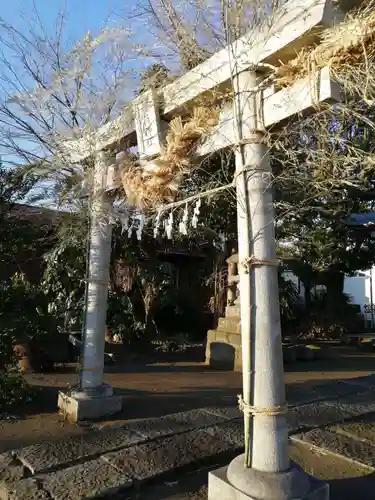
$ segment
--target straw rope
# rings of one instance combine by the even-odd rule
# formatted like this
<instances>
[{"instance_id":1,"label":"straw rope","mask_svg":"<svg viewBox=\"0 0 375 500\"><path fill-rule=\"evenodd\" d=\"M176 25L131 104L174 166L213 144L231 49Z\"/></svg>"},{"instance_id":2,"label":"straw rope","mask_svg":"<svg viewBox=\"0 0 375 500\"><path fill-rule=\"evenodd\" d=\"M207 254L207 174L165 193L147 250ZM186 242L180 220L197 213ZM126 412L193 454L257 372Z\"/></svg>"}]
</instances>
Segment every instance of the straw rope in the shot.
<instances>
[{"instance_id":1,"label":"straw rope","mask_svg":"<svg viewBox=\"0 0 375 500\"><path fill-rule=\"evenodd\" d=\"M321 39L317 45L303 48L296 58L279 67L275 68L275 83L279 86L288 86L300 79L315 74L317 70L329 67L333 74L338 77L345 71L353 68L353 66L365 63L369 58L373 58L375 54L375 4L373 0L367 7L353 14L349 14L343 22L325 30L320 36Z\"/></svg>"},{"instance_id":2,"label":"straw rope","mask_svg":"<svg viewBox=\"0 0 375 500\"><path fill-rule=\"evenodd\" d=\"M209 133L218 122L220 109L216 106L201 106L194 109L191 117L185 123L179 115L170 122L164 150L161 155L140 165L129 157L124 159L120 166L122 183L129 203L141 209L151 209L174 201L178 193L180 185L183 179L193 169L193 157L194 151L203 137Z\"/></svg>"},{"instance_id":3,"label":"straw rope","mask_svg":"<svg viewBox=\"0 0 375 500\"><path fill-rule=\"evenodd\" d=\"M274 266L278 267L279 265L279 260L265 259L258 259L254 256L250 256L241 261L240 264L244 269L246 274L250 272L253 267L258 266L266 265L267 266Z\"/></svg>"},{"instance_id":4,"label":"straw rope","mask_svg":"<svg viewBox=\"0 0 375 500\"><path fill-rule=\"evenodd\" d=\"M275 416L284 415L288 413L288 409L287 405L277 405L272 408L263 408L254 406L249 404L244 401L243 397L240 393L238 396L238 405L241 412L248 416L260 415L265 416Z\"/></svg>"}]
</instances>

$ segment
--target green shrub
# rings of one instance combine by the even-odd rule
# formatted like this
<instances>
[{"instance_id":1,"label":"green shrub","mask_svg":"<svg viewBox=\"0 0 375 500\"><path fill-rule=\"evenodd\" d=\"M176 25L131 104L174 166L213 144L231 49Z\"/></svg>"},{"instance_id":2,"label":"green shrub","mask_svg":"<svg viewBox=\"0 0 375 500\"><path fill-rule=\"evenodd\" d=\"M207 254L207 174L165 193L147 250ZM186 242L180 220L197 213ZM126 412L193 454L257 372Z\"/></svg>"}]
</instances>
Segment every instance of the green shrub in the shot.
<instances>
[{"instance_id":1,"label":"green shrub","mask_svg":"<svg viewBox=\"0 0 375 500\"><path fill-rule=\"evenodd\" d=\"M8 411L31 401L35 395L35 391L30 387L22 377L16 374L7 372L3 372L0 376L0 413Z\"/></svg>"},{"instance_id":2,"label":"green shrub","mask_svg":"<svg viewBox=\"0 0 375 500\"><path fill-rule=\"evenodd\" d=\"M12 364L13 358L12 347L15 342L36 342L40 341L52 332L54 327L54 322L52 316L47 313L48 302L47 298L38 286L31 284L26 280L24 275L18 273L13 276L11 280L4 282L0 282L0 333L1 337L0 346L0 369L4 370L7 364Z\"/></svg>"},{"instance_id":3,"label":"green shrub","mask_svg":"<svg viewBox=\"0 0 375 500\"><path fill-rule=\"evenodd\" d=\"M297 327L302 318L306 313L305 307L300 297L297 289L293 282L287 279L279 272L279 295L280 311L282 334L284 335L292 335L296 333Z\"/></svg>"},{"instance_id":4,"label":"green shrub","mask_svg":"<svg viewBox=\"0 0 375 500\"><path fill-rule=\"evenodd\" d=\"M300 335L305 338L318 339L335 339L340 337L345 334L358 332L363 326L362 321L355 307L351 304L351 300L349 296L343 293L339 294L333 299L326 294L322 294L314 298L303 322L301 322L299 329Z\"/></svg>"}]
</instances>

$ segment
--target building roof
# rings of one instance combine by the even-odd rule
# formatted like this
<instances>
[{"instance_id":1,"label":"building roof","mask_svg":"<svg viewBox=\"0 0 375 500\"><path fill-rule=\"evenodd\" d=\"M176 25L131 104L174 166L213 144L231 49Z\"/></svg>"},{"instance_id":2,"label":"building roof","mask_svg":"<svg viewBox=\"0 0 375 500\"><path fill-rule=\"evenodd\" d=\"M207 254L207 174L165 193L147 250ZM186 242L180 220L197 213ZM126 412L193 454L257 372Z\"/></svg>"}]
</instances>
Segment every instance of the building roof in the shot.
<instances>
[{"instance_id":1,"label":"building roof","mask_svg":"<svg viewBox=\"0 0 375 500\"><path fill-rule=\"evenodd\" d=\"M365 213L355 213L350 215L344 222L347 226L361 227L364 228L369 227L373 228L375 224L375 212L367 212Z\"/></svg>"},{"instance_id":2,"label":"building roof","mask_svg":"<svg viewBox=\"0 0 375 500\"><path fill-rule=\"evenodd\" d=\"M59 215L58 211L49 209L42 207L16 203L12 206L8 216L10 218L13 220L20 220L25 221L41 226L50 226L54 225L57 221Z\"/></svg>"}]
</instances>

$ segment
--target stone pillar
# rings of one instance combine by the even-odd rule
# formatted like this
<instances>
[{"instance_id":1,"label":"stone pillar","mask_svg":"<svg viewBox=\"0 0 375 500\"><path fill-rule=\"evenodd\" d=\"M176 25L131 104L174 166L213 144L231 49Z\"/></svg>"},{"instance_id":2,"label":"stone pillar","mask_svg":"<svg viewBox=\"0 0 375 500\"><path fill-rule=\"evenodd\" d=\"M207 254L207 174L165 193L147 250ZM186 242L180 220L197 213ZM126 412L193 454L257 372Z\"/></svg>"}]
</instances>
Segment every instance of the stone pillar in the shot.
<instances>
[{"instance_id":1,"label":"stone pillar","mask_svg":"<svg viewBox=\"0 0 375 500\"><path fill-rule=\"evenodd\" d=\"M88 287L85 316L82 363L79 388L68 395L60 392L58 405L72 421L92 419L115 413L122 409L122 398L114 395L111 387L103 382L107 303L112 231L111 219L112 201L106 191L107 168L115 162L115 158L105 151L100 151L96 157L91 213L89 266Z\"/></svg>"},{"instance_id":2,"label":"stone pillar","mask_svg":"<svg viewBox=\"0 0 375 500\"><path fill-rule=\"evenodd\" d=\"M286 417L282 410L285 406L285 394L277 274L271 174L270 162L265 142L259 124L259 101L254 91L259 81L255 72L245 71L236 76L234 80L236 108L235 116L239 116L239 147L236 152L236 173L240 290L242 351L243 365L243 399L246 411L252 414L250 418L245 417L246 448L249 452L249 461L242 455L233 460L228 467L209 474L209 500L219 497L223 500L238 498L260 500L292 500L312 498L316 500L328 498L328 486L315 482L296 465L290 463L288 455L288 431ZM313 490L315 496L310 496Z\"/></svg>"},{"instance_id":3,"label":"stone pillar","mask_svg":"<svg viewBox=\"0 0 375 500\"><path fill-rule=\"evenodd\" d=\"M111 214L112 210L112 200L106 192L103 176L108 166L114 163L108 153L102 151L97 154L94 181L94 190L91 209L90 245L87 302L85 314L85 328L83 342L83 350L80 386L85 393L99 394L100 393L112 395L112 389L103 384L105 337L106 325L107 301L109 282L109 274L112 232Z\"/></svg>"}]
</instances>

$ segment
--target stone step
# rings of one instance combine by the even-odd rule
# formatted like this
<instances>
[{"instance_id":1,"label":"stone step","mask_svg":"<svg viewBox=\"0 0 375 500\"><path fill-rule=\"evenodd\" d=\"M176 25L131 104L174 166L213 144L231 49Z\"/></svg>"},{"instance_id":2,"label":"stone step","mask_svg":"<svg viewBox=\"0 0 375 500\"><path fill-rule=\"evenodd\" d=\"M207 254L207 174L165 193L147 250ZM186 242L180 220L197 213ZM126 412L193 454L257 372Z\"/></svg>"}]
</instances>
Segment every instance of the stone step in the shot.
<instances>
[{"instance_id":1,"label":"stone step","mask_svg":"<svg viewBox=\"0 0 375 500\"><path fill-rule=\"evenodd\" d=\"M154 435L145 442L122 447L115 451L103 450L99 457L94 455L83 462L81 452L69 463L54 464L53 468L47 467L35 478L10 455L0 455L0 500L86 500L104 498L111 498L118 492L127 497L125 491L136 483L137 487L146 480L155 479L160 475L165 473L174 474L177 469L188 466L200 467L202 463L224 456L230 459L243 450L244 436L242 419L240 412L231 413L228 409L213 408L193 410L200 418L195 424L195 430L176 428L177 432L169 435ZM187 412L185 419L180 413L179 424L187 419L191 423L194 416L191 412ZM165 427L169 430L170 422L165 422L158 427ZM149 423L150 431L157 419L153 419Z\"/></svg>"},{"instance_id":2,"label":"stone step","mask_svg":"<svg viewBox=\"0 0 375 500\"><path fill-rule=\"evenodd\" d=\"M236 318L240 319L240 306L238 305L234 305L232 306L227 306L225 310L225 316L229 318Z\"/></svg>"},{"instance_id":3,"label":"stone step","mask_svg":"<svg viewBox=\"0 0 375 500\"><path fill-rule=\"evenodd\" d=\"M374 444L366 440L362 440L354 439L349 436L334 432L329 429L324 428L322 429L318 428L305 433L302 433L291 437L291 441L303 443L310 445L318 449L330 452L338 456L342 456L351 461L369 467L373 472L375 467Z\"/></svg>"},{"instance_id":4,"label":"stone step","mask_svg":"<svg viewBox=\"0 0 375 500\"><path fill-rule=\"evenodd\" d=\"M239 318L230 317L227 317L223 318L219 318L219 320L217 330L229 333L233 333L237 334L241 333L240 325L240 321Z\"/></svg>"}]
</instances>

